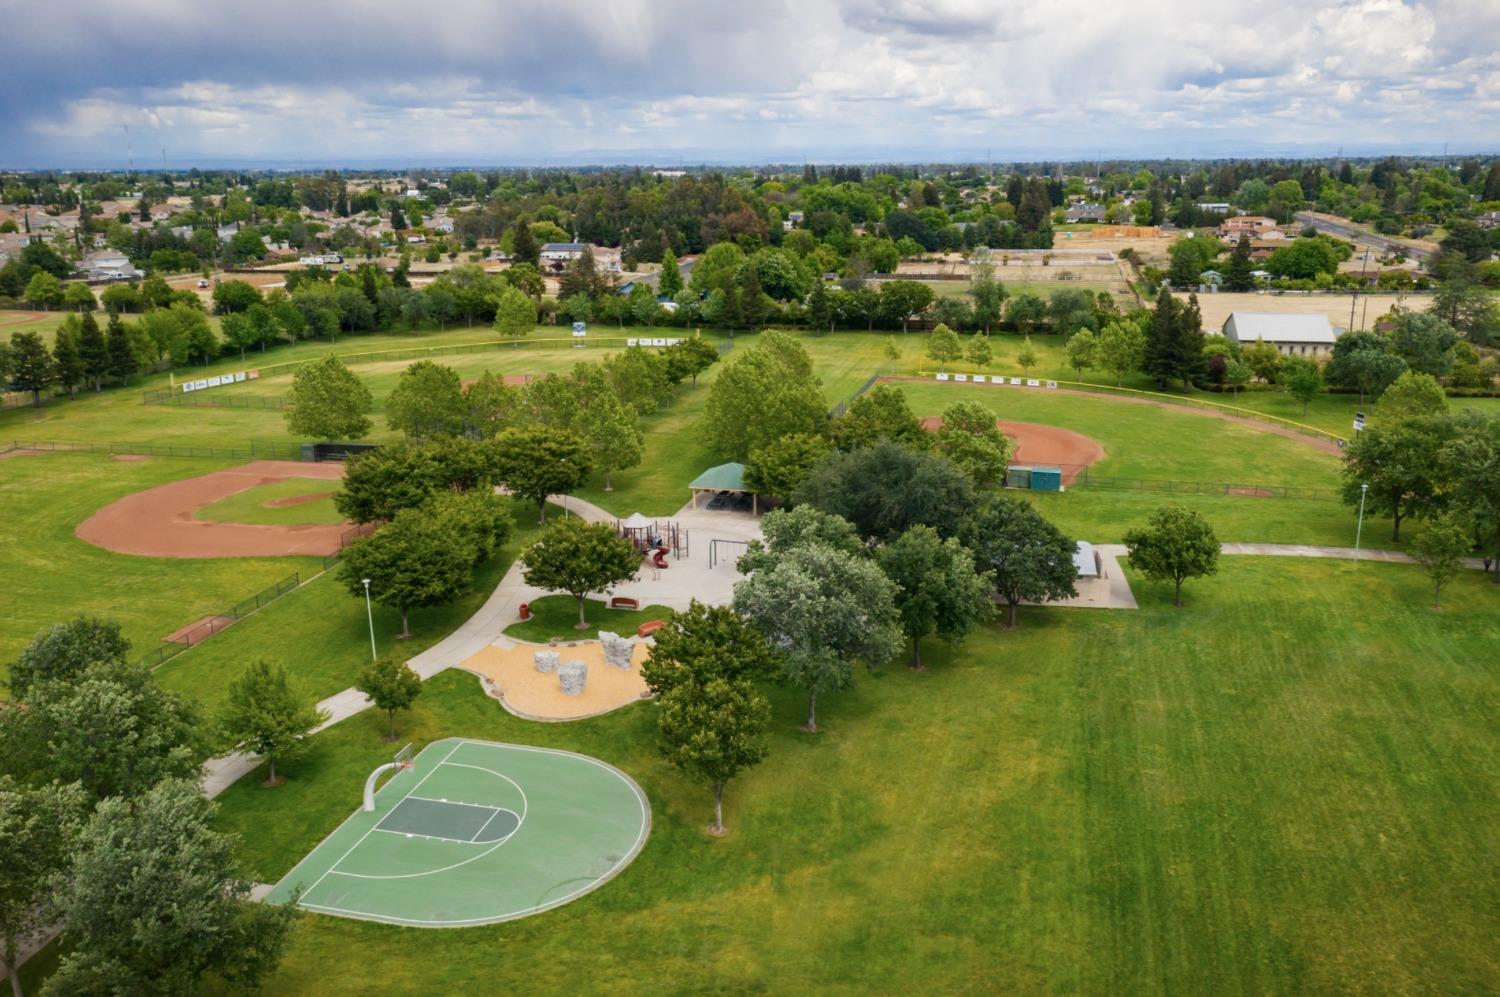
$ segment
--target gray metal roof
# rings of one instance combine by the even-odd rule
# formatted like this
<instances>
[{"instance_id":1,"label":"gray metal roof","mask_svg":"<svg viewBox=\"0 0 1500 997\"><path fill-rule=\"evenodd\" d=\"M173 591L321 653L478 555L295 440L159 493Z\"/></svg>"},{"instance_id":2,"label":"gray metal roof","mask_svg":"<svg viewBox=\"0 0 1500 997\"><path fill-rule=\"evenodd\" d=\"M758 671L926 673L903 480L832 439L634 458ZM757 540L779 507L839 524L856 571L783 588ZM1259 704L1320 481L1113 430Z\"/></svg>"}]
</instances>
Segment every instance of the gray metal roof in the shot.
<instances>
[{"instance_id":1,"label":"gray metal roof","mask_svg":"<svg viewBox=\"0 0 1500 997\"><path fill-rule=\"evenodd\" d=\"M1228 317L1223 328L1224 335L1241 343L1252 343L1258 339L1271 343L1284 343L1333 344L1335 332L1327 316L1322 314L1263 313L1235 311Z\"/></svg>"},{"instance_id":2,"label":"gray metal roof","mask_svg":"<svg viewBox=\"0 0 1500 997\"><path fill-rule=\"evenodd\" d=\"M1093 546L1089 542L1080 540L1076 542L1073 557L1077 577L1098 577L1100 573Z\"/></svg>"}]
</instances>

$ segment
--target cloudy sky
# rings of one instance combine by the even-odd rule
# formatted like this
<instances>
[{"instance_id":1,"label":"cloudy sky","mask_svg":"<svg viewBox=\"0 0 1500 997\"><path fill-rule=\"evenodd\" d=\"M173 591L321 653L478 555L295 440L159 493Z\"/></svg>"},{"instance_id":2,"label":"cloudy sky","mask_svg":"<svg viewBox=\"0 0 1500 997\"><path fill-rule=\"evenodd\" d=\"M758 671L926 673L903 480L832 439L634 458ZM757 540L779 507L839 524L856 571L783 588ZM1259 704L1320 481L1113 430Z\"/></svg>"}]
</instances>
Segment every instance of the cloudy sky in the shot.
<instances>
[{"instance_id":1,"label":"cloudy sky","mask_svg":"<svg viewBox=\"0 0 1500 997\"><path fill-rule=\"evenodd\" d=\"M868 159L1020 158L1105 155L1207 155L1388 149L1500 150L1500 3L1495 0L1223 0L688 0L446 0L426 4L383 0L0 0L0 166L124 165L127 128L136 165L222 162L480 164Z\"/></svg>"}]
</instances>

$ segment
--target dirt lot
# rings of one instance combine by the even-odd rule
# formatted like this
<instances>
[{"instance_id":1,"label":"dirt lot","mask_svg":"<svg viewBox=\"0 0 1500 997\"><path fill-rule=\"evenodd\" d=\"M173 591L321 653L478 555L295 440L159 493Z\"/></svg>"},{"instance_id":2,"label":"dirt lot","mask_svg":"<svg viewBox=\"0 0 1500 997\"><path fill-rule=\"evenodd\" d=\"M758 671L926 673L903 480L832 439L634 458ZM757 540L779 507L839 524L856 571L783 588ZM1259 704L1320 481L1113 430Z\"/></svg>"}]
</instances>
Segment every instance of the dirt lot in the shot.
<instances>
[{"instance_id":1,"label":"dirt lot","mask_svg":"<svg viewBox=\"0 0 1500 997\"><path fill-rule=\"evenodd\" d=\"M1347 295L1321 294L1296 294L1217 293L1198 296L1205 332L1218 332L1232 311L1298 314L1325 314L1336 329L1349 329L1351 296ZM1428 295L1381 295L1360 295L1356 301L1353 329L1367 328L1399 302L1404 308L1421 312L1431 306L1432 297Z\"/></svg>"},{"instance_id":2,"label":"dirt lot","mask_svg":"<svg viewBox=\"0 0 1500 997\"><path fill-rule=\"evenodd\" d=\"M194 519L195 510L247 489L294 477L336 482L343 477L342 464L313 464L285 461L254 461L240 467L161 485L126 497L105 506L78 526L74 534L87 542L115 552L145 556L172 557L319 556L335 553L349 524L283 526L209 522Z\"/></svg>"}]
</instances>

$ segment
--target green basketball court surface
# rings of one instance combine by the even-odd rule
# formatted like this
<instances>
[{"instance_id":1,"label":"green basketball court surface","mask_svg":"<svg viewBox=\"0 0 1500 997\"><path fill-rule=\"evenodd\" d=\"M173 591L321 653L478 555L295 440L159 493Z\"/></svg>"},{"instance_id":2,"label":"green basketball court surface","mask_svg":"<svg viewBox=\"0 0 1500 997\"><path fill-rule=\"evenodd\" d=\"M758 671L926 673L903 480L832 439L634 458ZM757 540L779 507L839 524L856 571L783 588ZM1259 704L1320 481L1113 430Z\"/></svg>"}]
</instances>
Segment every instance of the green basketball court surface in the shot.
<instances>
[{"instance_id":1,"label":"green basketball court surface","mask_svg":"<svg viewBox=\"0 0 1500 997\"><path fill-rule=\"evenodd\" d=\"M410 926L465 926L510 920L551 909L597 888L625 867L643 847L650 828L650 807L643 792L626 774L596 759L564 751L452 738L428 744L406 769L397 771L376 793L374 812L356 811L277 884L268 900L285 904L300 887L299 906L311 911Z\"/></svg>"}]
</instances>

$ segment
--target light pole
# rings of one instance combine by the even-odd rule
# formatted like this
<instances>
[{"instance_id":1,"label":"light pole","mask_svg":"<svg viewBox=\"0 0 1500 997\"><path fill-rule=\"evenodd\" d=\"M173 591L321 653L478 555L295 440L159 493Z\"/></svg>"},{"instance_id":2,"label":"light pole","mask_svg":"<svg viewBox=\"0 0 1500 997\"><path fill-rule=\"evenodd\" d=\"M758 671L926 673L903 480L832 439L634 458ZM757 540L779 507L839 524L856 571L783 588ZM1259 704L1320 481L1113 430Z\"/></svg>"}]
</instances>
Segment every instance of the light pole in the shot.
<instances>
[{"instance_id":1,"label":"light pole","mask_svg":"<svg viewBox=\"0 0 1500 997\"><path fill-rule=\"evenodd\" d=\"M378 658L375 639L375 635L373 627L373 616L370 599L370 588L371 580L365 577L362 581L367 609L367 617L369 624L369 628L372 656L372 661Z\"/></svg>"},{"instance_id":2,"label":"light pole","mask_svg":"<svg viewBox=\"0 0 1500 997\"><path fill-rule=\"evenodd\" d=\"M1359 556L1362 529L1362 522L1365 503L1365 499L1368 488L1368 483L1361 483L1361 496L1357 528L1355 553L1357 561Z\"/></svg>"}]
</instances>

